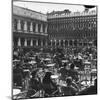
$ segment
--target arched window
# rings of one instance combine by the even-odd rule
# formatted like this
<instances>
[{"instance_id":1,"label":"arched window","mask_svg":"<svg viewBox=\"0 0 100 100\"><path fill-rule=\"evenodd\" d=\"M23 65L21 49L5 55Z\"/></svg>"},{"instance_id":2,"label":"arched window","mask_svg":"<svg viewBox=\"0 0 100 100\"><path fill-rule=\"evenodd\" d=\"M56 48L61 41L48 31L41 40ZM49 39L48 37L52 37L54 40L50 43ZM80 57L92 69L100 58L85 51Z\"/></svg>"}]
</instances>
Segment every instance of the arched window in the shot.
<instances>
[{"instance_id":1,"label":"arched window","mask_svg":"<svg viewBox=\"0 0 100 100\"><path fill-rule=\"evenodd\" d=\"M14 30L17 30L17 19L14 19Z\"/></svg>"}]
</instances>

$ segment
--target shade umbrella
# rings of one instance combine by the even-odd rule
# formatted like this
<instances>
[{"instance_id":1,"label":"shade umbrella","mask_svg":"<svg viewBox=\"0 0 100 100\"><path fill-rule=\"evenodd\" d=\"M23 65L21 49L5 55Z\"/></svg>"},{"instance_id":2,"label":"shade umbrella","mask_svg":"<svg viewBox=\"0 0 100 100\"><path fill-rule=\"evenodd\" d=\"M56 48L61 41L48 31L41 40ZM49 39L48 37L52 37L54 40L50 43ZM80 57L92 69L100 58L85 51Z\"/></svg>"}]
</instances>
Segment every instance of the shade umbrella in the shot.
<instances>
[{"instance_id":1,"label":"shade umbrella","mask_svg":"<svg viewBox=\"0 0 100 100\"><path fill-rule=\"evenodd\" d=\"M49 58L45 58L47 59L43 59L47 61L52 60Z\"/></svg>"},{"instance_id":2,"label":"shade umbrella","mask_svg":"<svg viewBox=\"0 0 100 100\"><path fill-rule=\"evenodd\" d=\"M25 72L31 72L29 71L31 70L27 69L22 70Z\"/></svg>"},{"instance_id":3,"label":"shade umbrella","mask_svg":"<svg viewBox=\"0 0 100 100\"><path fill-rule=\"evenodd\" d=\"M51 75L51 78L54 79L58 79L60 77L57 75Z\"/></svg>"},{"instance_id":4,"label":"shade umbrella","mask_svg":"<svg viewBox=\"0 0 100 100\"><path fill-rule=\"evenodd\" d=\"M14 60L13 61L13 62L17 62L21 61L16 59Z\"/></svg>"},{"instance_id":5,"label":"shade umbrella","mask_svg":"<svg viewBox=\"0 0 100 100\"><path fill-rule=\"evenodd\" d=\"M85 65L91 65L91 62L85 61L87 62L84 62Z\"/></svg>"},{"instance_id":6,"label":"shade umbrella","mask_svg":"<svg viewBox=\"0 0 100 100\"><path fill-rule=\"evenodd\" d=\"M97 6L91 5L84 5L85 9L85 11L90 11L88 10L96 7Z\"/></svg>"},{"instance_id":7,"label":"shade umbrella","mask_svg":"<svg viewBox=\"0 0 100 100\"><path fill-rule=\"evenodd\" d=\"M45 65L48 67L52 67L56 64L49 64Z\"/></svg>"},{"instance_id":8,"label":"shade umbrella","mask_svg":"<svg viewBox=\"0 0 100 100\"><path fill-rule=\"evenodd\" d=\"M79 68L80 67L76 67L75 65L75 69L78 70Z\"/></svg>"},{"instance_id":9,"label":"shade umbrella","mask_svg":"<svg viewBox=\"0 0 100 100\"><path fill-rule=\"evenodd\" d=\"M91 73L96 73L97 71L97 69L91 69Z\"/></svg>"},{"instance_id":10,"label":"shade umbrella","mask_svg":"<svg viewBox=\"0 0 100 100\"><path fill-rule=\"evenodd\" d=\"M63 64L64 63L68 62L68 60L62 60Z\"/></svg>"},{"instance_id":11,"label":"shade umbrella","mask_svg":"<svg viewBox=\"0 0 100 100\"><path fill-rule=\"evenodd\" d=\"M36 64L36 61L29 61L31 62L27 62L30 64Z\"/></svg>"},{"instance_id":12,"label":"shade umbrella","mask_svg":"<svg viewBox=\"0 0 100 100\"><path fill-rule=\"evenodd\" d=\"M20 93L22 91L19 89L13 89L13 95L16 95Z\"/></svg>"},{"instance_id":13,"label":"shade umbrella","mask_svg":"<svg viewBox=\"0 0 100 100\"><path fill-rule=\"evenodd\" d=\"M78 59L84 59L80 56L78 56Z\"/></svg>"}]
</instances>

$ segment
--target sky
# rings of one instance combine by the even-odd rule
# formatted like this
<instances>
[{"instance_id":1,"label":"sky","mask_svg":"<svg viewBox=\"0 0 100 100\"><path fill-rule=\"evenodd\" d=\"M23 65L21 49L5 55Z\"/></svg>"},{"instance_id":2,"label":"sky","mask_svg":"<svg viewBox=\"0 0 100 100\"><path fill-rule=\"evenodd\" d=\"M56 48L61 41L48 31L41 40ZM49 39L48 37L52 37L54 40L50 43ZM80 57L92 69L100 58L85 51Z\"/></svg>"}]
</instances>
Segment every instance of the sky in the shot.
<instances>
[{"instance_id":1,"label":"sky","mask_svg":"<svg viewBox=\"0 0 100 100\"><path fill-rule=\"evenodd\" d=\"M62 11L66 9L68 9L72 12L77 12L77 11L81 12L85 11L83 10L85 9L83 5L73 5L69 4L71 5L67 4L59 4L47 3L33 2L26 2L18 1L14 1L13 3L14 5L26 8L40 12L46 14L48 12L52 12L53 10L56 11Z\"/></svg>"}]
</instances>

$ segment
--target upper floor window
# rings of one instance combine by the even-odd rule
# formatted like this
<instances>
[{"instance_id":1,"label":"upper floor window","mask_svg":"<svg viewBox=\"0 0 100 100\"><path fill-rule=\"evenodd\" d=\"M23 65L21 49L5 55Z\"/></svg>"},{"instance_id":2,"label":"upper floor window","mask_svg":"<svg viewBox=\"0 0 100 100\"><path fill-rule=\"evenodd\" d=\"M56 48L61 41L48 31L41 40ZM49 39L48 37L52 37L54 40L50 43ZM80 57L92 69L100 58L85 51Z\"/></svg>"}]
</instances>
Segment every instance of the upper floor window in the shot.
<instances>
[{"instance_id":1,"label":"upper floor window","mask_svg":"<svg viewBox=\"0 0 100 100\"><path fill-rule=\"evenodd\" d=\"M17 19L14 19L13 23L14 25L14 30L17 30Z\"/></svg>"}]
</instances>

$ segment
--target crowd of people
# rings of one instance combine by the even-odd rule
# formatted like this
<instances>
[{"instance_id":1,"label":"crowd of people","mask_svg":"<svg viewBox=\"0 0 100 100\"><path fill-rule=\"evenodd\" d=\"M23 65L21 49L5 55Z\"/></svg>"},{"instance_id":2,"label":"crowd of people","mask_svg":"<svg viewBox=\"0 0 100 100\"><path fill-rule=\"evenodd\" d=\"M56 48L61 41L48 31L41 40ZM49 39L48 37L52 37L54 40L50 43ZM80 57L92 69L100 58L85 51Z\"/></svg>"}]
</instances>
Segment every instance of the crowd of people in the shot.
<instances>
[{"instance_id":1,"label":"crowd of people","mask_svg":"<svg viewBox=\"0 0 100 100\"><path fill-rule=\"evenodd\" d=\"M97 94L97 51L96 47L90 47L78 48L72 47L74 48L50 48L49 50L45 50L44 48L38 50L30 49L27 50L23 48L18 48L13 50L13 91L14 89L18 89L20 88L20 98L30 98L41 97L68 96L80 95ZM13 93L13 96L17 96L18 97L19 95L14 95Z\"/></svg>"}]
</instances>

